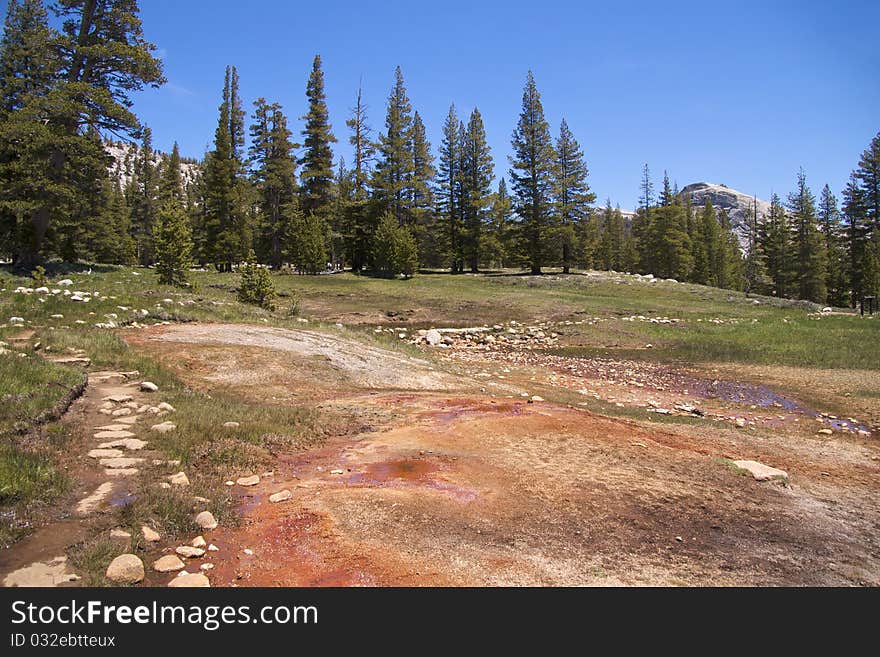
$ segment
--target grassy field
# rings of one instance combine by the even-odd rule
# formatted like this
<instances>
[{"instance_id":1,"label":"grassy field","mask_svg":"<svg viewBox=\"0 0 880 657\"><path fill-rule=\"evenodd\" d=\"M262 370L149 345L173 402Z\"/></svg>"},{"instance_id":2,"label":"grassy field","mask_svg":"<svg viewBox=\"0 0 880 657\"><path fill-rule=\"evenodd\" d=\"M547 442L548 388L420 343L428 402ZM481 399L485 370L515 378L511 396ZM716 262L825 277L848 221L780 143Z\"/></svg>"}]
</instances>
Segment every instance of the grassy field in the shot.
<instances>
[{"instance_id":1,"label":"grassy field","mask_svg":"<svg viewBox=\"0 0 880 657\"><path fill-rule=\"evenodd\" d=\"M83 377L82 371L45 362L41 356L85 352L95 368L137 370L160 385L164 400L178 408L175 439L159 439L156 446L185 465L199 463L196 486L269 461L273 452L302 449L346 428L352 420L310 407L255 406L221 390L208 393L189 390L168 368L128 346L114 329L138 323L205 321L256 323L299 328L306 319L314 329L341 321L353 337L412 353L416 349L387 334L374 334L375 326L410 327L489 325L514 320L524 323L572 322L559 328L563 338L553 352L569 356L594 356L688 363L734 363L861 370L880 370L880 321L851 315L820 315L812 305L666 281L652 282L633 276L590 272L571 275L522 276L512 272L478 275L423 274L405 282L344 274L314 276L274 275L279 296L272 312L236 301L237 274L192 272L193 289L181 290L157 285L155 271L143 268L89 267L48 273L50 293L16 293L16 287L35 288L35 281L0 271L0 340L10 345L0 357L0 508L5 513L0 529L4 543L21 534L12 526L31 502L48 503L65 492L66 480L58 466L60 434L53 424L35 426L34 419L51 410ZM114 521L133 528L147 516L164 518L165 529L172 534L190 529L189 508L183 514L172 499L144 493ZM107 548L99 544L83 547L82 559L88 560ZM234 431L222 427L223 421L246 417L250 420ZM223 514L222 491L204 489L219 500L216 513ZM65 277L73 281L69 288L57 285ZM78 291L89 301L71 301Z\"/></svg>"}]
</instances>

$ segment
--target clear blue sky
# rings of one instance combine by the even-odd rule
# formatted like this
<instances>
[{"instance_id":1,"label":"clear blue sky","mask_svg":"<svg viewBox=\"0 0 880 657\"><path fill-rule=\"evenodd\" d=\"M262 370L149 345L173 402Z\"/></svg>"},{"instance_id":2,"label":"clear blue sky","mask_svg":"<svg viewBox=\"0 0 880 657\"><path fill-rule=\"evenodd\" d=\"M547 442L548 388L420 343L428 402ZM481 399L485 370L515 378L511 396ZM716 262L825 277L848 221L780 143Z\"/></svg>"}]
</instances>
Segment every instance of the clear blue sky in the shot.
<instances>
[{"instance_id":1,"label":"clear blue sky","mask_svg":"<svg viewBox=\"0 0 880 657\"><path fill-rule=\"evenodd\" d=\"M351 161L345 122L362 79L372 127L383 129L385 105L396 65L401 65L413 107L423 116L436 155L443 117L452 101L464 116L476 105L483 115L499 178L507 175L511 133L517 119L526 72L533 69L554 137L564 116L585 150L594 192L629 209L636 204L641 167L647 161L658 185L664 169L681 185L701 180L724 184L767 199L772 190L784 195L793 188L800 165L816 193L826 181L839 194L860 153L880 129L880 3L876 0L773 2L580 2L576 1L432 2L315 2L216 0L140 0L144 29L164 60L168 85L137 95L135 110L153 130L156 147L167 151L176 139L184 155L201 157L212 141L226 63L238 66L246 112L258 95L282 103L297 132L306 109L305 86L314 53L323 57L328 103L339 154Z\"/></svg>"}]
</instances>

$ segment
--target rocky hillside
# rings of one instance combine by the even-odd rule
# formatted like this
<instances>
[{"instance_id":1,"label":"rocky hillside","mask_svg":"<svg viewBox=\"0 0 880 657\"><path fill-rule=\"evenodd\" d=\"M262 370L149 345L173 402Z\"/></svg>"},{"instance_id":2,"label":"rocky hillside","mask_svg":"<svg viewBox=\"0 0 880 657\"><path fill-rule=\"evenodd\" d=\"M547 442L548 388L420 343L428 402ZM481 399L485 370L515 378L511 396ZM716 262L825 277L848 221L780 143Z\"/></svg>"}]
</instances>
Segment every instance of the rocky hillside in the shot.
<instances>
[{"instance_id":1,"label":"rocky hillside","mask_svg":"<svg viewBox=\"0 0 880 657\"><path fill-rule=\"evenodd\" d=\"M104 149L113 158L113 162L108 168L113 176L118 170L122 188L126 186L131 176L131 172L139 156L139 148L137 144L121 142L107 142ZM190 161L182 161L180 168L184 186L188 187L196 178L198 171L198 164ZM153 157L153 164L158 166L167 154L156 151Z\"/></svg>"},{"instance_id":2,"label":"rocky hillside","mask_svg":"<svg viewBox=\"0 0 880 657\"><path fill-rule=\"evenodd\" d=\"M745 248L747 244L747 219L750 208L757 200L753 197L723 185L703 182L686 185L681 191L682 195L690 195L691 203L696 207L703 207L709 199L716 210L723 208L727 213L739 237L741 245ZM761 199L757 199L758 219L769 214L770 203Z\"/></svg>"}]
</instances>

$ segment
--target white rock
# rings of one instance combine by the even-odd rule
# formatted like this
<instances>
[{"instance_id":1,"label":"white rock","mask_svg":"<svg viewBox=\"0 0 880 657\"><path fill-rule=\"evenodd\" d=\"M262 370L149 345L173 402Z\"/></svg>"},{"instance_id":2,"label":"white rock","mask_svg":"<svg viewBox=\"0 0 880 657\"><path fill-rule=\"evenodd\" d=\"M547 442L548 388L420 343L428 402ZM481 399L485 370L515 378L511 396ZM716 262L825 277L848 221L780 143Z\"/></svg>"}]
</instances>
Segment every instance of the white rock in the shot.
<instances>
[{"instance_id":1,"label":"white rock","mask_svg":"<svg viewBox=\"0 0 880 657\"><path fill-rule=\"evenodd\" d=\"M259 475L253 475L251 476L241 477L236 480L236 483L241 486L250 487L248 486L253 486L259 483L260 479Z\"/></svg>"},{"instance_id":2,"label":"white rock","mask_svg":"<svg viewBox=\"0 0 880 657\"><path fill-rule=\"evenodd\" d=\"M156 384L149 381L143 381L140 385L140 390L147 392L157 392L159 389Z\"/></svg>"},{"instance_id":3,"label":"white rock","mask_svg":"<svg viewBox=\"0 0 880 657\"><path fill-rule=\"evenodd\" d=\"M113 582L131 584L137 583L143 580L145 575L143 563L140 558L133 554L122 554L114 559L109 565L106 572L106 577Z\"/></svg>"},{"instance_id":4,"label":"white rock","mask_svg":"<svg viewBox=\"0 0 880 657\"><path fill-rule=\"evenodd\" d=\"M292 495L290 490L286 489L270 495L269 500L272 503L276 503L286 501L291 499Z\"/></svg>"},{"instance_id":5,"label":"white rock","mask_svg":"<svg viewBox=\"0 0 880 657\"><path fill-rule=\"evenodd\" d=\"M180 546L175 549L175 551L178 555L189 558L196 558L200 557L204 555L205 551L204 549L190 546Z\"/></svg>"},{"instance_id":6,"label":"white rock","mask_svg":"<svg viewBox=\"0 0 880 657\"><path fill-rule=\"evenodd\" d=\"M239 422L232 421L228 421L223 424L223 427L228 428L237 428L241 425L240 424Z\"/></svg>"},{"instance_id":7,"label":"white rock","mask_svg":"<svg viewBox=\"0 0 880 657\"><path fill-rule=\"evenodd\" d=\"M758 481L765 481L773 479L780 479L786 481L788 480L788 475L785 471L768 466L756 461L748 460L737 460L732 463L737 467L747 471Z\"/></svg>"},{"instance_id":8,"label":"white rock","mask_svg":"<svg viewBox=\"0 0 880 657\"><path fill-rule=\"evenodd\" d=\"M199 535L191 541L191 546L197 548L205 548L207 544L203 536Z\"/></svg>"},{"instance_id":9,"label":"white rock","mask_svg":"<svg viewBox=\"0 0 880 657\"><path fill-rule=\"evenodd\" d=\"M425 340L429 345L434 346L438 344L442 341L443 337L440 332L435 329L431 329L426 332L425 336Z\"/></svg>"},{"instance_id":10,"label":"white rock","mask_svg":"<svg viewBox=\"0 0 880 657\"><path fill-rule=\"evenodd\" d=\"M185 564L178 556L169 554L161 557L152 564L152 569L157 572L171 572L183 570L185 566Z\"/></svg>"},{"instance_id":11,"label":"white rock","mask_svg":"<svg viewBox=\"0 0 880 657\"><path fill-rule=\"evenodd\" d=\"M70 279L64 279L59 281L55 284L61 287L67 287L72 285L74 282Z\"/></svg>"},{"instance_id":12,"label":"white rock","mask_svg":"<svg viewBox=\"0 0 880 657\"><path fill-rule=\"evenodd\" d=\"M165 422L151 426L151 430L164 434L172 431L176 430L176 425L170 422Z\"/></svg>"},{"instance_id":13,"label":"white rock","mask_svg":"<svg viewBox=\"0 0 880 657\"><path fill-rule=\"evenodd\" d=\"M170 404L166 402L162 402L156 407L158 408L165 411L170 412L175 412L176 409Z\"/></svg>"},{"instance_id":14,"label":"white rock","mask_svg":"<svg viewBox=\"0 0 880 657\"><path fill-rule=\"evenodd\" d=\"M185 473L181 471L168 477L169 481L172 485L183 486L188 486L190 483Z\"/></svg>"},{"instance_id":15,"label":"white rock","mask_svg":"<svg viewBox=\"0 0 880 657\"><path fill-rule=\"evenodd\" d=\"M154 530L146 525L142 525L141 530L143 538L147 542L158 542L160 539L160 535Z\"/></svg>"},{"instance_id":16,"label":"white rock","mask_svg":"<svg viewBox=\"0 0 880 657\"><path fill-rule=\"evenodd\" d=\"M210 587L210 583L207 577L201 573L188 573L180 576L176 577L169 582L168 587L180 587L184 588L197 587Z\"/></svg>"},{"instance_id":17,"label":"white rock","mask_svg":"<svg viewBox=\"0 0 880 657\"><path fill-rule=\"evenodd\" d=\"M195 523L200 527L204 529L215 529L218 525L216 519L210 511L203 511L195 516Z\"/></svg>"}]
</instances>

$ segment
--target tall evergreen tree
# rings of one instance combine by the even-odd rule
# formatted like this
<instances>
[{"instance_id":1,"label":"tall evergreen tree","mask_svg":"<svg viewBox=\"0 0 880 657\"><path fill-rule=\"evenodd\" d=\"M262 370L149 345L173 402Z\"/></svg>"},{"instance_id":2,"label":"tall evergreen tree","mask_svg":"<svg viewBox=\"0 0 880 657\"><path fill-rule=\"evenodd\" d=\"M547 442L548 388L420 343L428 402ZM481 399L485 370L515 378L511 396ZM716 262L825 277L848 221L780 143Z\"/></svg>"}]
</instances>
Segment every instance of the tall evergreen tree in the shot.
<instances>
[{"instance_id":1,"label":"tall evergreen tree","mask_svg":"<svg viewBox=\"0 0 880 657\"><path fill-rule=\"evenodd\" d=\"M347 257L353 271L360 272L371 259L372 235L375 229L375 215L371 210L368 200L370 184L371 168L375 158L375 147L371 139L372 131L367 120L367 108L362 98L362 90L359 85L355 107L351 111L351 117L345 122L350 130L349 142L354 148L354 168L352 172L353 184L353 199L345 206L345 234Z\"/></svg>"},{"instance_id":2,"label":"tall evergreen tree","mask_svg":"<svg viewBox=\"0 0 880 657\"><path fill-rule=\"evenodd\" d=\"M696 231L696 239L693 245L694 264L691 279L694 283L717 286L718 282L719 267L722 259L722 243L720 227L711 199L707 199L698 219Z\"/></svg>"},{"instance_id":3,"label":"tall evergreen tree","mask_svg":"<svg viewBox=\"0 0 880 657\"><path fill-rule=\"evenodd\" d=\"M560 230L563 270L567 274L570 269L576 247L576 239L581 223L588 219L590 212L590 205L594 202L596 197L591 191L587 181L588 171L581 148L564 118L560 126L560 133L556 143L556 155L554 199Z\"/></svg>"},{"instance_id":4,"label":"tall evergreen tree","mask_svg":"<svg viewBox=\"0 0 880 657\"><path fill-rule=\"evenodd\" d=\"M464 256L463 251L464 218L463 179L461 168L464 147L459 129L460 122L453 103L450 107L443 125L443 138L440 145L437 184L437 197L439 212L445 227L443 231L444 250L453 274L463 271Z\"/></svg>"},{"instance_id":5,"label":"tall evergreen tree","mask_svg":"<svg viewBox=\"0 0 880 657\"><path fill-rule=\"evenodd\" d=\"M226 70L223 97L219 110L218 124L215 132L214 149L207 155L204 167L204 223L202 227L206 241L206 252L202 255L205 261L213 263L220 269L229 271L234 263L245 258L251 247L246 206L246 190L243 177L244 169L241 157L241 149L244 143L241 105L238 95L238 75L235 66L228 66Z\"/></svg>"},{"instance_id":6,"label":"tall evergreen tree","mask_svg":"<svg viewBox=\"0 0 880 657\"><path fill-rule=\"evenodd\" d=\"M171 154L165 160L163 166L160 180L158 186L159 190L158 195L161 201L165 201L171 199L179 203L181 207L185 207L185 196L184 187L181 170L181 162L178 143L174 142Z\"/></svg>"},{"instance_id":7,"label":"tall evergreen tree","mask_svg":"<svg viewBox=\"0 0 880 657\"><path fill-rule=\"evenodd\" d=\"M55 222L55 232L64 244L58 248L70 255L74 249L81 221L93 213L95 200L101 195L101 180L106 174L107 158L98 134L102 131L133 137L139 136L140 124L132 112L130 95L148 85L157 86L163 82L161 63L151 55L155 47L144 39L135 0L56 0L55 9L62 22L61 33L51 33L51 41L45 45L46 53L57 57L55 64L49 66L52 83L48 94L35 94L16 110L16 120L4 127L3 143L11 145L16 152L14 156L0 155L0 176L10 197L3 205L15 207L17 224L16 265L27 269L45 253L47 236ZM46 39L45 23L37 16L36 29L28 31L37 47ZM43 190L21 202L14 191L35 182ZM22 102L20 79L10 93L14 104ZM39 177L24 181L16 176L39 172ZM35 4L29 3L34 15L39 12ZM2 82L10 90L9 77Z\"/></svg>"},{"instance_id":8,"label":"tall evergreen tree","mask_svg":"<svg viewBox=\"0 0 880 657\"><path fill-rule=\"evenodd\" d=\"M296 193L295 162L293 155L293 145L286 118L279 103L270 103L259 97L254 103L253 123L250 128L251 142L250 154L251 180L256 188L258 212L257 227L259 247L265 261L276 268L280 267L285 255L289 255L291 247L289 243L293 235L292 224L298 212Z\"/></svg>"},{"instance_id":9,"label":"tall evergreen tree","mask_svg":"<svg viewBox=\"0 0 880 657\"><path fill-rule=\"evenodd\" d=\"M494 166L490 148L487 143L485 130L479 110L475 108L470 115L462 145L461 177L462 187L462 214L465 233L462 252L466 262L473 273L478 271L485 244L485 226L488 220L488 212L492 199L491 184L494 177L493 168Z\"/></svg>"},{"instance_id":10,"label":"tall evergreen tree","mask_svg":"<svg viewBox=\"0 0 880 657\"><path fill-rule=\"evenodd\" d=\"M521 244L532 274L540 274L547 259L553 223L552 193L556 158L549 129L532 72L529 71L522 99L522 107L518 123L512 138L513 154L510 158L510 176L514 194L516 211L521 220Z\"/></svg>"},{"instance_id":11,"label":"tall evergreen tree","mask_svg":"<svg viewBox=\"0 0 880 657\"><path fill-rule=\"evenodd\" d=\"M135 240L137 259L141 265L150 265L155 262L154 231L160 205L159 196L159 177L155 161L156 154L152 146L152 134L150 128L145 128L135 167L134 188L131 210L133 235Z\"/></svg>"},{"instance_id":12,"label":"tall evergreen tree","mask_svg":"<svg viewBox=\"0 0 880 657\"><path fill-rule=\"evenodd\" d=\"M795 278L795 254L793 246L792 233L787 215L778 196L774 193L771 198L770 212L759 227L758 247L762 257L765 269L770 280L770 293L778 297L785 297L793 291L792 282Z\"/></svg>"},{"instance_id":13,"label":"tall evergreen tree","mask_svg":"<svg viewBox=\"0 0 880 657\"><path fill-rule=\"evenodd\" d=\"M309 103L309 112L303 117L305 124L303 132L305 151L301 159L302 209L305 213L314 212L325 218L329 217L333 200L334 165L331 144L337 141L331 130L324 88L324 80L320 55L316 55L308 82L306 93Z\"/></svg>"},{"instance_id":14,"label":"tall evergreen tree","mask_svg":"<svg viewBox=\"0 0 880 657\"><path fill-rule=\"evenodd\" d=\"M846 255L844 247L838 202L827 183L821 193L818 210L818 217L819 229L822 234L827 255L826 287L828 294L828 303L837 306L842 306L849 303L849 288L846 273Z\"/></svg>"},{"instance_id":15,"label":"tall evergreen tree","mask_svg":"<svg viewBox=\"0 0 880 657\"><path fill-rule=\"evenodd\" d=\"M409 204L411 216L411 233L419 245L419 250L427 250L434 242L434 222L433 209L435 205L433 194L433 182L435 175L434 158L431 152L431 146L427 138L425 126L418 112L414 112L411 134L411 150L413 161L413 165Z\"/></svg>"},{"instance_id":16,"label":"tall evergreen tree","mask_svg":"<svg viewBox=\"0 0 880 657\"><path fill-rule=\"evenodd\" d=\"M506 179L502 177L498 185L498 189L492 198L490 213L490 221L484 243L484 256L487 262L494 266L503 268L507 263L511 246L510 241L510 231L512 216L512 201L507 190Z\"/></svg>"},{"instance_id":17,"label":"tall evergreen tree","mask_svg":"<svg viewBox=\"0 0 880 657\"><path fill-rule=\"evenodd\" d=\"M807 186L805 173L801 170L798 175L797 191L789 195L788 204L794 225L794 237L797 255L796 270L797 293L799 298L825 304L827 294L826 279L827 256L821 234L817 226L815 198Z\"/></svg>"},{"instance_id":18,"label":"tall evergreen tree","mask_svg":"<svg viewBox=\"0 0 880 657\"><path fill-rule=\"evenodd\" d=\"M395 72L395 84L389 96L385 125L387 130L380 135L378 144L379 158L373 177L374 192L382 207L391 212L400 226L411 222L410 210L410 189L413 173L412 139L411 135L412 125L411 105L405 87L401 70L398 65Z\"/></svg>"},{"instance_id":19,"label":"tall evergreen tree","mask_svg":"<svg viewBox=\"0 0 880 657\"><path fill-rule=\"evenodd\" d=\"M21 109L36 98L46 96L57 76L59 64L52 46L54 35L49 27L47 13L41 0L12 0L8 7L0 49L0 117L5 113Z\"/></svg>"}]
</instances>

